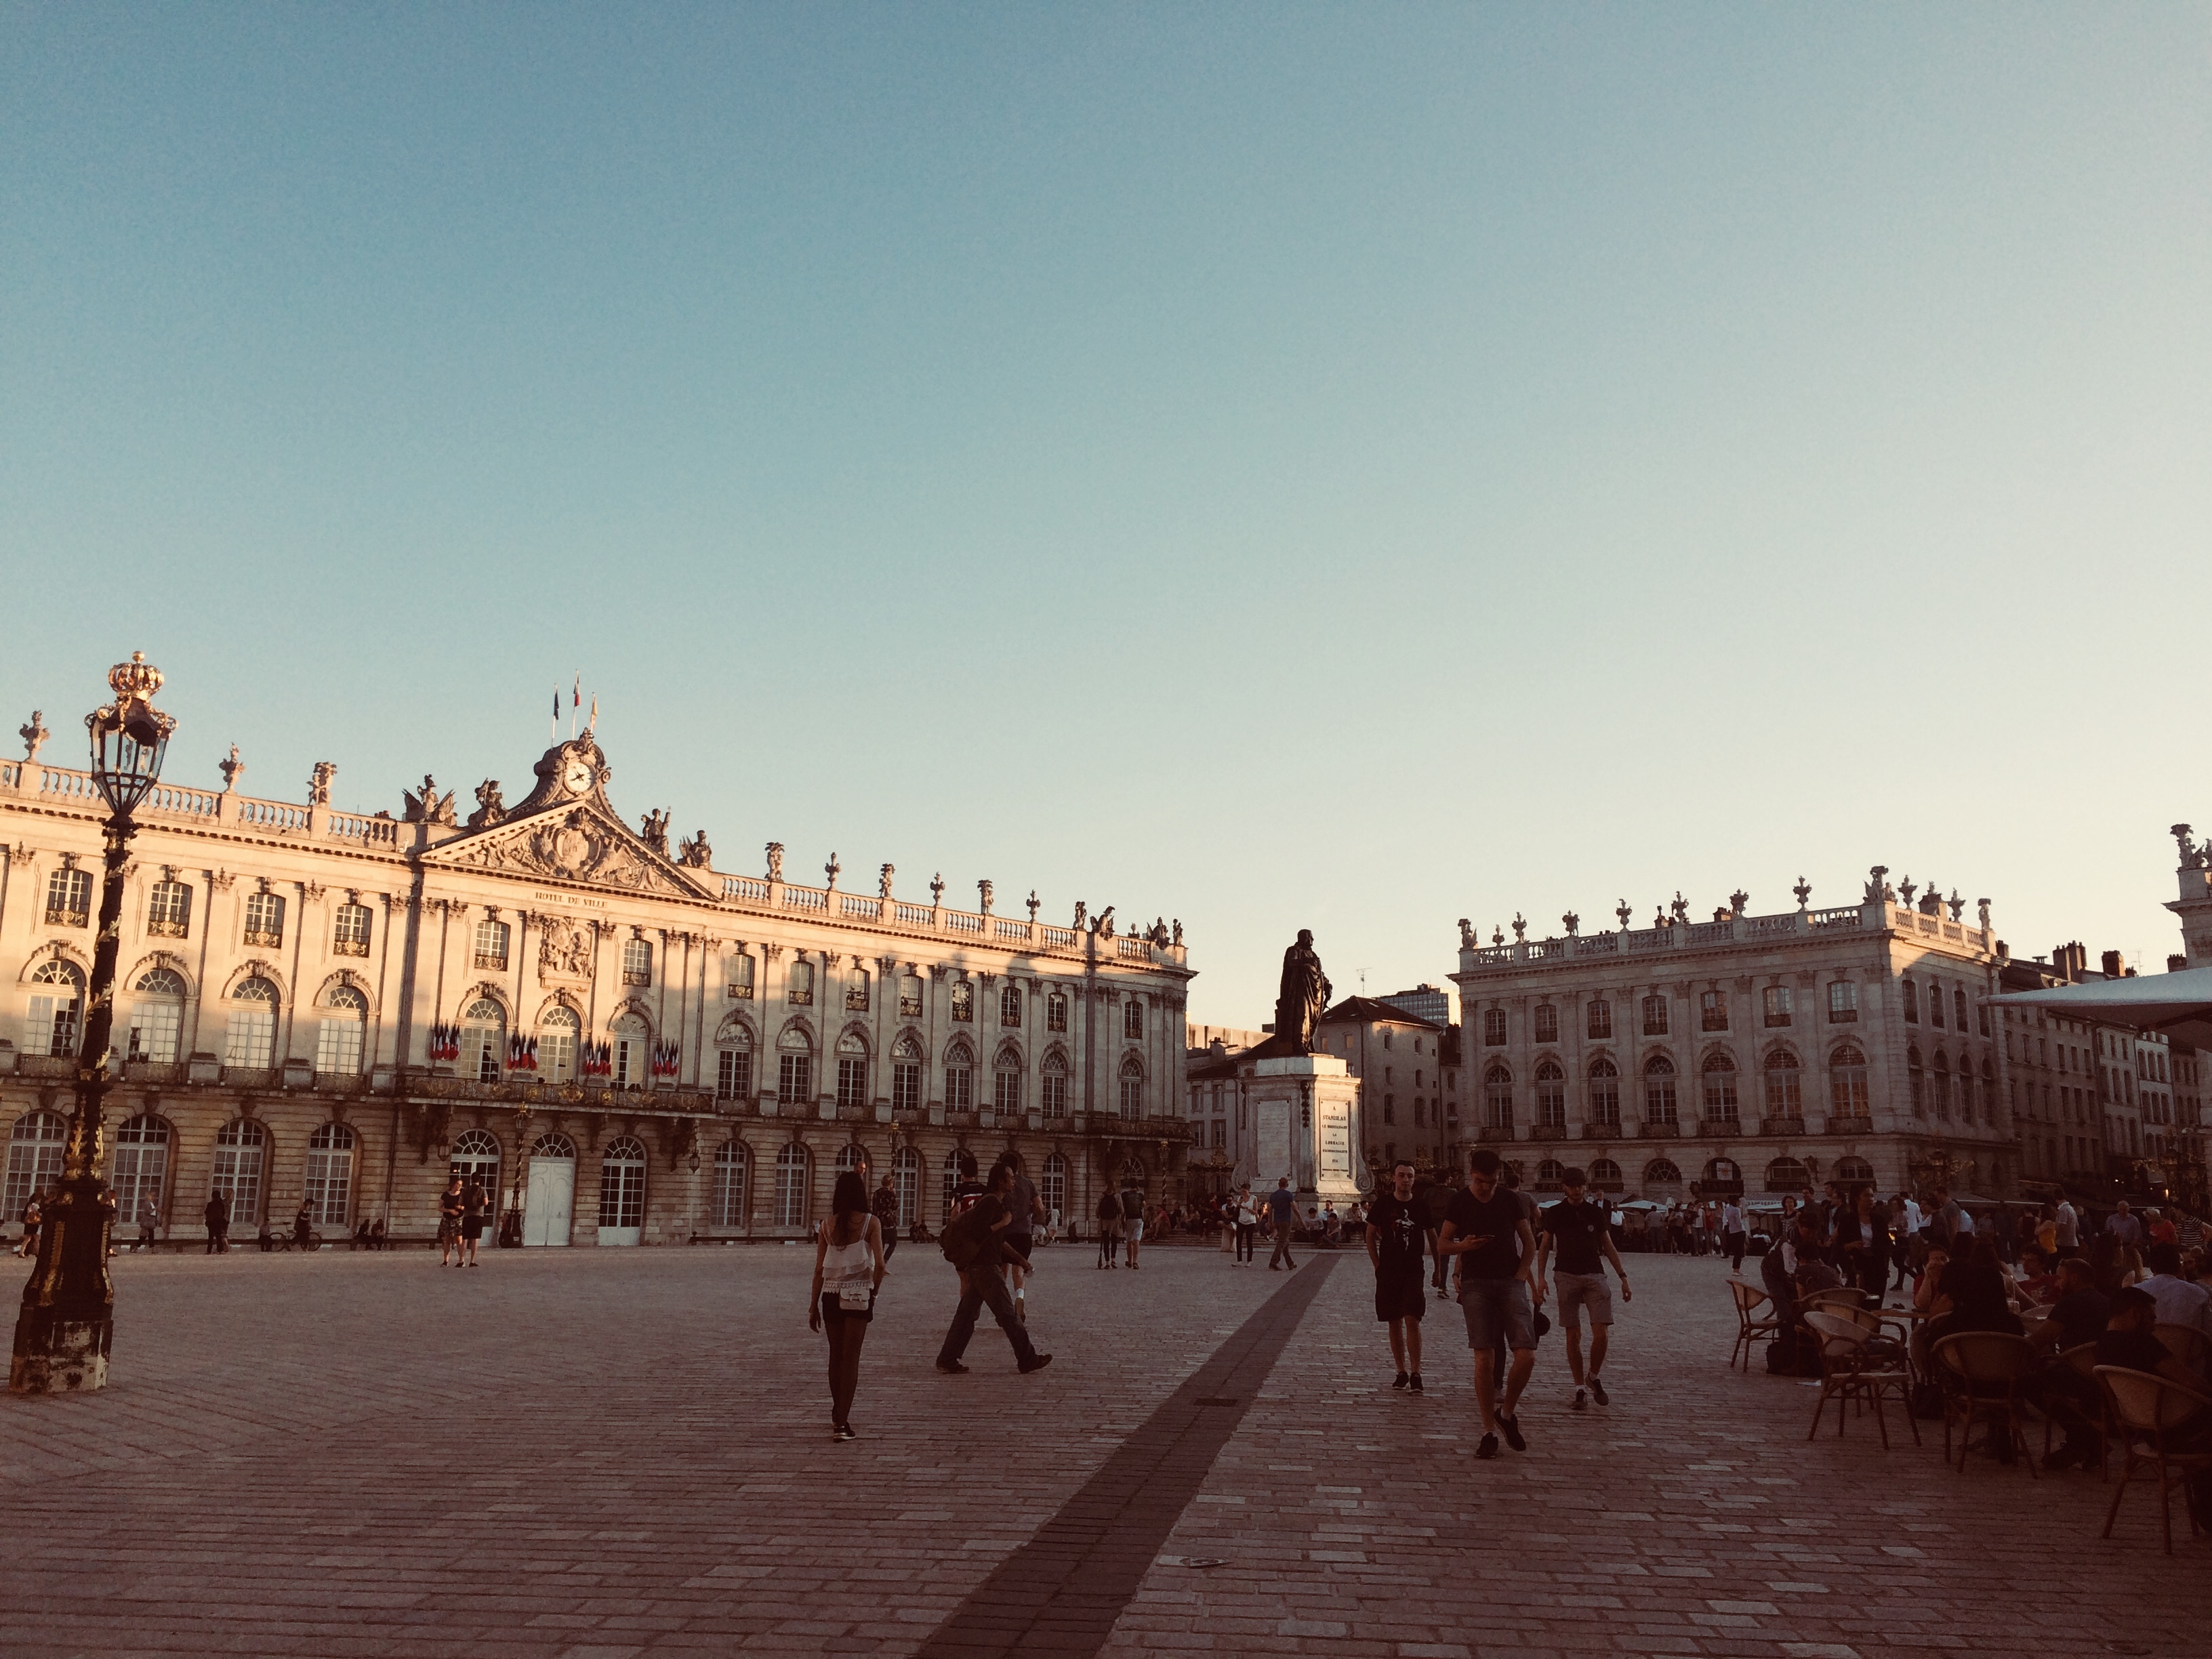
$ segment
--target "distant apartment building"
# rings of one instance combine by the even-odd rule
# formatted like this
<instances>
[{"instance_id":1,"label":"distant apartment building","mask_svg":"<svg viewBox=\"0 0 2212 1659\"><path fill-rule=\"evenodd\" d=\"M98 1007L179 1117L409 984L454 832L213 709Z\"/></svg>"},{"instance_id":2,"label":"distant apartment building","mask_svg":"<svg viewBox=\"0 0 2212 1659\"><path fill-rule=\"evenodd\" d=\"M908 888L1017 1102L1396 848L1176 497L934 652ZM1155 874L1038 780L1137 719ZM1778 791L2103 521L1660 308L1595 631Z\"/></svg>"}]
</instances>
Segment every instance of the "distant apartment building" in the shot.
<instances>
[{"instance_id":1,"label":"distant apartment building","mask_svg":"<svg viewBox=\"0 0 2212 1659\"><path fill-rule=\"evenodd\" d=\"M1510 945L1498 929L1486 946L1462 920L1457 987L1474 1140L1493 1144L1538 1191L1555 1188L1563 1164L1582 1164L1599 1189L1659 1197L1805 1191L1826 1180L1874 1182L1885 1192L1941 1180L1991 1197L2008 1193L2019 1170L1985 997L1996 988L2001 958L1984 901L1969 922L1964 900L1903 881L1893 890L1877 866L1857 902L1814 910L1801 879L1796 910L1754 915L1740 890L1707 921L1692 921L1682 900L1639 929L1624 902L1618 930L1584 935L1571 914L1561 936L1531 941L1517 917Z\"/></svg>"},{"instance_id":2,"label":"distant apartment building","mask_svg":"<svg viewBox=\"0 0 2212 1659\"><path fill-rule=\"evenodd\" d=\"M1450 994L1424 981L1414 988L1389 994L1376 1000L1402 1010L1442 1029L1451 1024Z\"/></svg>"}]
</instances>

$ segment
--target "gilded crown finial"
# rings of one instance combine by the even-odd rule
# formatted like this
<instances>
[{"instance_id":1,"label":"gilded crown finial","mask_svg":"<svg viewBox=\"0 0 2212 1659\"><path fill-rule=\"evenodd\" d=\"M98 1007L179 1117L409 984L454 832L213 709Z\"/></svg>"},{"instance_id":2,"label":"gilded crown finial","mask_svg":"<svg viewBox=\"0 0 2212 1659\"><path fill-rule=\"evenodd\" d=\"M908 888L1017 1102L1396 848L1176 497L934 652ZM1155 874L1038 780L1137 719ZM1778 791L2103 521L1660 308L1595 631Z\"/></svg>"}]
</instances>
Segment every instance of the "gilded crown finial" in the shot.
<instances>
[{"instance_id":1,"label":"gilded crown finial","mask_svg":"<svg viewBox=\"0 0 2212 1659\"><path fill-rule=\"evenodd\" d=\"M108 680L119 704L147 701L159 691L164 682L164 677L158 669L147 663L143 651L134 651L129 662L118 664L109 672Z\"/></svg>"}]
</instances>

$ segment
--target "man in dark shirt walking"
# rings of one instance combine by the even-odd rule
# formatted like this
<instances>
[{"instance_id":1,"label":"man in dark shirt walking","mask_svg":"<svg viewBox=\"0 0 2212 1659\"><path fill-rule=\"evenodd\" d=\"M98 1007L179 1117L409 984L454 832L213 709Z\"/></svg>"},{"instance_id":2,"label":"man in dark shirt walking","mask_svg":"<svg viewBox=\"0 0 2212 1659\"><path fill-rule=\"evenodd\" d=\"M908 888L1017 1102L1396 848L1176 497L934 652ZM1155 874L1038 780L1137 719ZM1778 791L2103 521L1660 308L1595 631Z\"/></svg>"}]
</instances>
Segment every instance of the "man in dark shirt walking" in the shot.
<instances>
[{"instance_id":1,"label":"man in dark shirt walking","mask_svg":"<svg viewBox=\"0 0 2212 1659\"><path fill-rule=\"evenodd\" d=\"M228 1253L227 1234L230 1216L229 1205L226 1195L218 1189L211 1194L204 1210L208 1237L207 1254Z\"/></svg>"},{"instance_id":2,"label":"man in dark shirt walking","mask_svg":"<svg viewBox=\"0 0 2212 1659\"><path fill-rule=\"evenodd\" d=\"M1476 1455L1487 1460L1498 1456L1499 1430L1516 1452L1527 1449L1514 1408L1532 1370L1535 1349L1534 1308L1545 1296L1534 1237L1516 1195L1499 1188L1500 1159L1485 1146L1472 1153L1467 1188L1455 1196L1440 1233L1438 1253L1457 1261L1461 1301L1474 1359L1474 1382L1483 1431ZM1497 1401L1493 1344L1502 1336L1512 1354L1502 1404Z\"/></svg>"},{"instance_id":3,"label":"man in dark shirt walking","mask_svg":"<svg viewBox=\"0 0 2212 1659\"><path fill-rule=\"evenodd\" d=\"M1364 1238L1376 1275L1376 1319L1388 1324L1391 1350L1396 1368L1393 1388L1423 1393L1421 1372L1421 1322L1426 1306L1422 1261L1427 1233L1426 1207L1413 1201L1414 1165L1408 1160L1400 1160L1392 1170L1392 1191L1376 1200L1368 1215Z\"/></svg>"},{"instance_id":4,"label":"man in dark shirt walking","mask_svg":"<svg viewBox=\"0 0 2212 1659\"><path fill-rule=\"evenodd\" d=\"M1562 1322L1565 1328L1569 1366L1576 1388L1571 1409L1584 1411L1588 1395L1601 1407L1610 1403L1599 1376L1607 1349L1612 1314L1610 1295L1603 1273L1603 1262L1609 1260L1620 1279L1623 1302L1632 1298L1626 1271L1611 1238L1608 1204L1601 1198L1593 1202L1586 1198L1586 1176L1581 1168L1570 1168L1562 1174L1563 1200L1544 1209L1538 1273L1557 1255L1554 1280ZM1586 1389L1581 1344L1581 1315L1587 1309L1592 1328Z\"/></svg>"},{"instance_id":5,"label":"man in dark shirt walking","mask_svg":"<svg viewBox=\"0 0 2212 1659\"><path fill-rule=\"evenodd\" d=\"M970 1369L960 1362L981 1309L988 1306L1013 1346L1019 1370L1024 1374L1042 1369L1052 1357L1036 1352L1000 1272L1006 1256L1000 1239L1012 1222L1010 1203L1016 1170L1011 1158L1003 1157L994 1165L988 1186L980 1187L973 1181L974 1158L963 1152L961 1162L970 1179L955 1188L953 1209L947 1223L948 1235L955 1220L969 1222L981 1234L981 1248L958 1270L962 1295L935 1364L939 1372L962 1375Z\"/></svg>"},{"instance_id":6,"label":"man in dark shirt walking","mask_svg":"<svg viewBox=\"0 0 2212 1659\"><path fill-rule=\"evenodd\" d=\"M1279 1178L1278 1187L1267 1200L1268 1218L1275 1235L1275 1243L1268 1269L1295 1268L1291 1249L1297 1219L1296 1194L1291 1190L1289 1176Z\"/></svg>"}]
</instances>

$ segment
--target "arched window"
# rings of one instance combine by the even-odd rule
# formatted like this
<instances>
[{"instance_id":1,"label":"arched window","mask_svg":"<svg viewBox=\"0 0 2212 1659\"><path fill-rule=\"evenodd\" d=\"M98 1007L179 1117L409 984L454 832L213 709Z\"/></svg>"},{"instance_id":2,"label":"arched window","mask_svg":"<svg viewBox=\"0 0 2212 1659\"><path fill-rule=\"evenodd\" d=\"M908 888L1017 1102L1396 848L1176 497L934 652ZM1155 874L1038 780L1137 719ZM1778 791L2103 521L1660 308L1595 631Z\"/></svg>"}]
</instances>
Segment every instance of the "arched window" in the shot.
<instances>
[{"instance_id":1,"label":"arched window","mask_svg":"<svg viewBox=\"0 0 2212 1659\"><path fill-rule=\"evenodd\" d=\"M1767 1164L1765 1178L1765 1190L1770 1193L1796 1193L1808 1191L1811 1186L1810 1176L1801 1160L1792 1158L1777 1158Z\"/></svg>"},{"instance_id":2,"label":"arched window","mask_svg":"<svg viewBox=\"0 0 2212 1659\"><path fill-rule=\"evenodd\" d=\"M1592 1041L1609 1041L1613 1035L1610 1001L1603 997L1591 1000L1587 1006L1586 1036Z\"/></svg>"},{"instance_id":3,"label":"arched window","mask_svg":"<svg viewBox=\"0 0 2212 1659\"><path fill-rule=\"evenodd\" d=\"M1044 1115L1048 1117L1065 1117L1069 1112L1069 1080L1067 1062L1064 1054L1055 1051L1046 1057L1042 1073L1042 1105Z\"/></svg>"},{"instance_id":4,"label":"arched window","mask_svg":"<svg viewBox=\"0 0 2212 1659\"><path fill-rule=\"evenodd\" d=\"M1926 1079L1921 1052L1917 1045L1909 1045L1907 1054L1908 1074L1911 1109L1915 1115L1922 1115L1926 1111L1927 1099Z\"/></svg>"},{"instance_id":5,"label":"arched window","mask_svg":"<svg viewBox=\"0 0 2212 1659\"><path fill-rule=\"evenodd\" d=\"M30 976L30 983L36 988L29 999L25 1044L27 1052L40 1055L68 1056L76 1053L83 996L83 981L80 970L68 960L57 957L42 963Z\"/></svg>"},{"instance_id":6,"label":"arched window","mask_svg":"<svg viewBox=\"0 0 2212 1659\"><path fill-rule=\"evenodd\" d=\"M610 1143L602 1156L599 1224L602 1230L628 1231L641 1229L645 1206L646 1156L642 1144L629 1136L620 1136Z\"/></svg>"},{"instance_id":7,"label":"arched window","mask_svg":"<svg viewBox=\"0 0 2212 1659\"><path fill-rule=\"evenodd\" d=\"M1905 1021L1916 1024L1919 1022L1919 997L1917 987L1910 978L1900 981L1903 1016Z\"/></svg>"},{"instance_id":8,"label":"arched window","mask_svg":"<svg viewBox=\"0 0 2212 1659\"><path fill-rule=\"evenodd\" d=\"M1133 1041L1141 1040L1144 1035L1145 1011L1142 1000L1133 996L1124 1005L1124 1039Z\"/></svg>"},{"instance_id":9,"label":"arched window","mask_svg":"<svg viewBox=\"0 0 2212 1659\"><path fill-rule=\"evenodd\" d=\"M1839 1185L1871 1184L1875 1179L1871 1164L1861 1157L1846 1157L1838 1160L1832 1171L1832 1176Z\"/></svg>"},{"instance_id":10,"label":"arched window","mask_svg":"<svg viewBox=\"0 0 2212 1659\"><path fill-rule=\"evenodd\" d=\"M973 1082L973 1056L964 1042L955 1042L948 1050L945 1064L945 1107L949 1112L967 1112L974 1110Z\"/></svg>"},{"instance_id":11,"label":"arched window","mask_svg":"<svg viewBox=\"0 0 2212 1659\"><path fill-rule=\"evenodd\" d=\"M531 1156L533 1160L540 1158L574 1160L577 1148L568 1137L556 1132L541 1134L534 1141L531 1149Z\"/></svg>"},{"instance_id":12,"label":"arched window","mask_svg":"<svg viewBox=\"0 0 2212 1659\"><path fill-rule=\"evenodd\" d=\"M1777 1048L1767 1054L1765 1072L1765 1113L1770 1118L1796 1119L1802 1116L1802 1068L1796 1055L1787 1049Z\"/></svg>"},{"instance_id":13,"label":"arched window","mask_svg":"<svg viewBox=\"0 0 2212 1659\"><path fill-rule=\"evenodd\" d=\"M1558 1042L1558 1009L1553 1004L1540 1004L1533 1011L1533 1039L1539 1043L1553 1043Z\"/></svg>"},{"instance_id":14,"label":"arched window","mask_svg":"<svg viewBox=\"0 0 2212 1659\"><path fill-rule=\"evenodd\" d=\"M1732 1160L1723 1157L1708 1160L1704 1169L1703 1180L1705 1190L1710 1194L1717 1194L1731 1192L1741 1193L1742 1186L1741 1169Z\"/></svg>"},{"instance_id":15,"label":"arched window","mask_svg":"<svg viewBox=\"0 0 2212 1659\"><path fill-rule=\"evenodd\" d=\"M167 969L154 969L141 976L136 986L125 1046L126 1059L132 1063L171 1065L177 1060L186 988L180 975Z\"/></svg>"},{"instance_id":16,"label":"arched window","mask_svg":"<svg viewBox=\"0 0 2212 1659\"><path fill-rule=\"evenodd\" d=\"M753 1036L742 1020L732 1018L726 1020L717 1034L716 1098L739 1102L750 1098L753 1091Z\"/></svg>"},{"instance_id":17,"label":"arched window","mask_svg":"<svg viewBox=\"0 0 2212 1659\"><path fill-rule=\"evenodd\" d=\"M1534 1186L1537 1193L1554 1193L1563 1190L1563 1168L1557 1159L1547 1158L1539 1163Z\"/></svg>"},{"instance_id":18,"label":"arched window","mask_svg":"<svg viewBox=\"0 0 2212 1659\"><path fill-rule=\"evenodd\" d=\"M458 1076L480 1082L499 1081L506 1054L505 1012L499 1002L489 998L477 998L464 1008Z\"/></svg>"},{"instance_id":19,"label":"arched window","mask_svg":"<svg viewBox=\"0 0 2212 1659\"><path fill-rule=\"evenodd\" d=\"M1644 1067L1644 1126L1662 1125L1673 1126L1679 1122L1675 1068L1670 1056L1662 1054L1652 1055Z\"/></svg>"},{"instance_id":20,"label":"arched window","mask_svg":"<svg viewBox=\"0 0 2212 1659\"><path fill-rule=\"evenodd\" d=\"M710 1224L719 1230L743 1229L750 1224L749 1187L750 1166L749 1150L744 1143L734 1140L724 1143L715 1152L714 1180L710 1204Z\"/></svg>"},{"instance_id":21,"label":"arched window","mask_svg":"<svg viewBox=\"0 0 2212 1659\"><path fill-rule=\"evenodd\" d=\"M955 1147L946 1153L941 1167L940 1199L940 1226L951 1218L954 1190L961 1180L960 1164L961 1149Z\"/></svg>"},{"instance_id":22,"label":"arched window","mask_svg":"<svg viewBox=\"0 0 2212 1659\"><path fill-rule=\"evenodd\" d=\"M616 1018L611 1027L611 1080L616 1087L641 1088L645 1085L650 1062L651 1028L643 1016L633 1011Z\"/></svg>"},{"instance_id":23,"label":"arched window","mask_svg":"<svg viewBox=\"0 0 2212 1659\"><path fill-rule=\"evenodd\" d=\"M303 1195L315 1225L343 1228L349 1224L353 1167L356 1137L353 1131L343 1124L326 1123L314 1131L308 1139Z\"/></svg>"},{"instance_id":24,"label":"arched window","mask_svg":"<svg viewBox=\"0 0 2212 1659\"><path fill-rule=\"evenodd\" d=\"M547 1008L541 1020L539 1073L548 1083L568 1083L574 1080L580 1021L578 1013L565 1006L557 1004Z\"/></svg>"},{"instance_id":25,"label":"arched window","mask_svg":"<svg viewBox=\"0 0 2212 1659\"><path fill-rule=\"evenodd\" d=\"M1132 1157L1125 1159L1121 1168L1119 1183L1122 1190L1133 1190L1140 1194L1145 1191L1146 1184L1146 1172L1144 1165L1138 1158Z\"/></svg>"},{"instance_id":26,"label":"arched window","mask_svg":"<svg viewBox=\"0 0 2212 1659\"><path fill-rule=\"evenodd\" d=\"M921 1109L924 1053L918 1041L909 1033L898 1037L892 1048L892 1103L895 1113L918 1113Z\"/></svg>"},{"instance_id":27,"label":"arched window","mask_svg":"<svg viewBox=\"0 0 2212 1659\"><path fill-rule=\"evenodd\" d=\"M1931 1070L1932 1080L1932 1101L1935 1115L1941 1120L1948 1120L1951 1114L1950 1073L1948 1056L1939 1049L1934 1054Z\"/></svg>"},{"instance_id":28,"label":"arched window","mask_svg":"<svg viewBox=\"0 0 2212 1659\"><path fill-rule=\"evenodd\" d=\"M319 1031L315 1069L319 1074L339 1077L358 1076L362 1067L367 1006L366 997L356 988L341 986L334 988L327 994Z\"/></svg>"},{"instance_id":29,"label":"arched window","mask_svg":"<svg viewBox=\"0 0 2212 1659\"><path fill-rule=\"evenodd\" d=\"M1144 1117L1144 1072L1141 1064L1133 1055L1125 1060L1120 1070L1120 1115L1123 1119L1136 1120Z\"/></svg>"},{"instance_id":30,"label":"arched window","mask_svg":"<svg viewBox=\"0 0 2212 1659\"><path fill-rule=\"evenodd\" d=\"M1540 1123L1547 1129L1563 1129L1565 1125L1565 1095L1564 1071L1556 1062L1547 1059L1539 1064L1535 1075L1535 1092Z\"/></svg>"},{"instance_id":31,"label":"arched window","mask_svg":"<svg viewBox=\"0 0 2212 1659\"><path fill-rule=\"evenodd\" d=\"M1069 1165L1065 1157L1058 1153L1048 1154L1042 1164L1039 1183L1039 1197L1049 1218L1056 1222L1065 1221Z\"/></svg>"},{"instance_id":32,"label":"arched window","mask_svg":"<svg viewBox=\"0 0 2212 1659\"><path fill-rule=\"evenodd\" d=\"M1593 1124L1618 1127L1620 1121L1620 1090L1618 1068L1610 1058L1600 1056L1590 1062L1588 1071L1589 1121Z\"/></svg>"},{"instance_id":33,"label":"arched window","mask_svg":"<svg viewBox=\"0 0 2212 1659\"><path fill-rule=\"evenodd\" d=\"M1018 1028L1022 1023L1022 994L1020 989L1012 984L1002 988L1000 994L1000 1023L1002 1027Z\"/></svg>"},{"instance_id":34,"label":"arched window","mask_svg":"<svg viewBox=\"0 0 2212 1659\"><path fill-rule=\"evenodd\" d=\"M1707 1057L1702 1069L1703 1118L1707 1121L1731 1121L1738 1118L1739 1109L1735 1065L1731 1056L1717 1052Z\"/></svg>"},{"instance_id":35,"label":"arched window","mask_svg":"<svg viewBox=\"0 0 2212 1659\"><path fill-rule=\"evenodd\" d=\"M855 1171L866 1173L869 1167L867 1155L863 1148L857 1144L849 1142L839 1149L835 1164L836 1172L839 1174Z\"/></svg>"},{"instance_id":36,"label":"arched window","mask_svg":"<svg viewBox=\"0 0 2212 1659\"><path fill-rule=\"evenodd\" d=\"M893 1189L898 1203L897 1227L902 1233L910 1227L921 1216L920 1196L921 1163L919 1153L911 1146L901 1146L895 1149L892 1158Z\"/></svg>"},{"instance_id":37,"label":"arched window","mask_svg":"<svg viewBox=\"0 0 2212 1659\"><path fill-rule=\"evenodd\" d=\"M994 1057L994 1111L1000 1115L1015 1115L1022 1110L1023 1057L1019 1050L1010 1043L1001 1047Z\"/></svg>"},{"instance_id":38,"label":"arched window","mask_svg":"<svg viewBox=\"0 0 2212 1659\"><path fill-rule=\"evenodd\" d=\"M67 1121L51 1112L32 1112L15 1121L9 1138L5 1192L4 1221L21 1221L31 1194L48 1193L60 1179L68 1134Z\"/></svg>"},{"instance_id":39,"label":"arched window","mask_svg":"<svg viewBox=\"0 0 2212 1659\"><path fill-rule=\"evenodd\" d=\"M234 1008L230 1013L226 1041L225 1066L248 1070L264 1070L270 1067L278 1004L276 988L265 979L256 976L241 981L233 994ZM239 1218L234 1210L234 1223Z\"/></svg>"},{"instance_id":40,"label":"arched window","mask_svg":"<svg viewBox=\"0 0 2212 1659\"><path fill-rule=\"evenodd\" d=\"M1838 1119L1865 1120L1870 1115L1869 1095L1867 1065L1863 1054L1853 1045L1844 1044L1832 1053L1829 1067L1832 1110Z\"/></svg>"},{"instance_id":41,"label":"arched window","mask_svg":"<svg viewBox=\"0 0 2212 1659\"><path fill-rule=\"evenodd\" d=\"M116 1197L116 1226L135 1225L142 1207L149 1202L161 1210L166 1194L166 1170L172 1136L169 1124L156 1116L137 1115L123 1122L115 1133L110 1163L110 1180Z\"/></svg>"},{"instance_id":42,"label":"arched window","mask_svg":"<svg viewBox=\"0 0 2212 1659\"><path fill-rule=\"evenodd\" d=\"M1513 1123L1513 1086L1510 1071L1503 1065L1493 1065L1486 1071L1484 1084L1484 1127L1493 1128L1510 1128Z\"/></svg>"},{"instance_id":43,"label":"arched window","mask_svg":"<svg viewBox=\"0 0 2212 1659\"><path fill-rule=\"evenodd\" d=\"M469 1129L455 1139L449 1154L449 1176L461 1180L465 1190L473 1183L495 1203L501 1194L501 1148L495 1137L483 1129Z\"/></svg>"},{"instance_id":44,"label":"arched window","mask_svg":"<svg viewBox=\"0 0 2212 1659\"><path fill-rule=\"evenodd\" d=\"M189 884L167 878L154 884L149 892L145 931L150 937L189 938L193 890Z\"/></svg>"},{"instance_id":45,"label":"arched window","mask_svg":"<svg viewBox=\"0 0 2212 1659\"><path fill-rule=\"evenodd\" d=\"M1601 1158L1590 1162L1587 1170L1589 1184L1597 1190L1607 1193L1618 1193L1625 1190L1625 1177L1620 1165L1612 1159Z\"/></svg>"},{"instance_id":46,"label":"arched window","mask_svg":"<svg viewBox=\"0 0 2212 1659\"><path fill-rule=\"evenodd\" d=\"M837 1079L836 1098L839 1108L861 1109L869 1103L867 1044L857 1032L848 1031L839 1038L836 1048Z\"/></svg>"},{"instance_id":47,"label":"arched window","mask_svg":"<svg viewBox=\"0 0 2212 1659\"><path fill-rule=\"evenodd\" d=\"M781 1104L810 1102L813 1092L811 1043L805 1032L795 1024L787 1027L779 1038L777 1099Z\"/></svg>"},{"instance_id":48,"label":"arched window","mask_svg":"<svg viewBox=\"0 0 2212 1659\"><path fill-rule=\"evenodd\" d=\"M1679 1188L1681 1182L1681 1176L1677 1167L1670 1160L1662 1158L1650 1161L1644 1169L1643 1182L1647 1192L1655 1188Z\"/></svg>"},{"instance_id":49,"label":"arched window","mask_svg":"<svg viewBox=\"0 0 2212 1659\"><path fill-rule=\"evenodd\" d=\"M89 872L68 865L53 872L49 879L45 919L47 925L84 927L89 925L92 882Z\"/></svg>"},{"instance_id":50,"label":"arched window","mask_svg":"<svg viewBox=\"0 0 2212 1659\"><path fill-rule=\"evenodd\" d=\"M258 1225L262 1212L267 1143L267 1133L259 1123L239 1118L224 1126L216 1134L210 1192L222 1194L228 1201L229 1225L239 1230Z\"/></svg>"}]
</instances>

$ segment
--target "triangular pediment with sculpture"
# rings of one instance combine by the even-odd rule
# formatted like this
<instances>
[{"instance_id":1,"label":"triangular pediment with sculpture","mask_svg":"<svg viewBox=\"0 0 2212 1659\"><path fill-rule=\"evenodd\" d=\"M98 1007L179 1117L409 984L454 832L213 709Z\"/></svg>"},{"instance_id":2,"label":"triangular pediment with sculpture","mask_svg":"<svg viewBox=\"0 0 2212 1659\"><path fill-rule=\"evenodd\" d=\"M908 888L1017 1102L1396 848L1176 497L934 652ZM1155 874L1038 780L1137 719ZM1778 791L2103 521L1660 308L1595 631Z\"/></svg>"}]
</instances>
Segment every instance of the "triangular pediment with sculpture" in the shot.
<instances>
[{"instance_id":1,"label":"triangular pediment with sculpture","mask_svg":"<svg viewBox=\"0 0 2212 1659\"><path fill-rule=\"evenodd\" d=\"M464 833L424 853L423 864L577 883L641 895L695 899L720 897L689 868L679 867L665 852L625 824L606 799L605 784L612 773L591 732L553 747L535 764L536 785L527 799L514 809L504 808L496 782L489 780L477 790L479 806Z\"/></svg>"}]
</instances>

